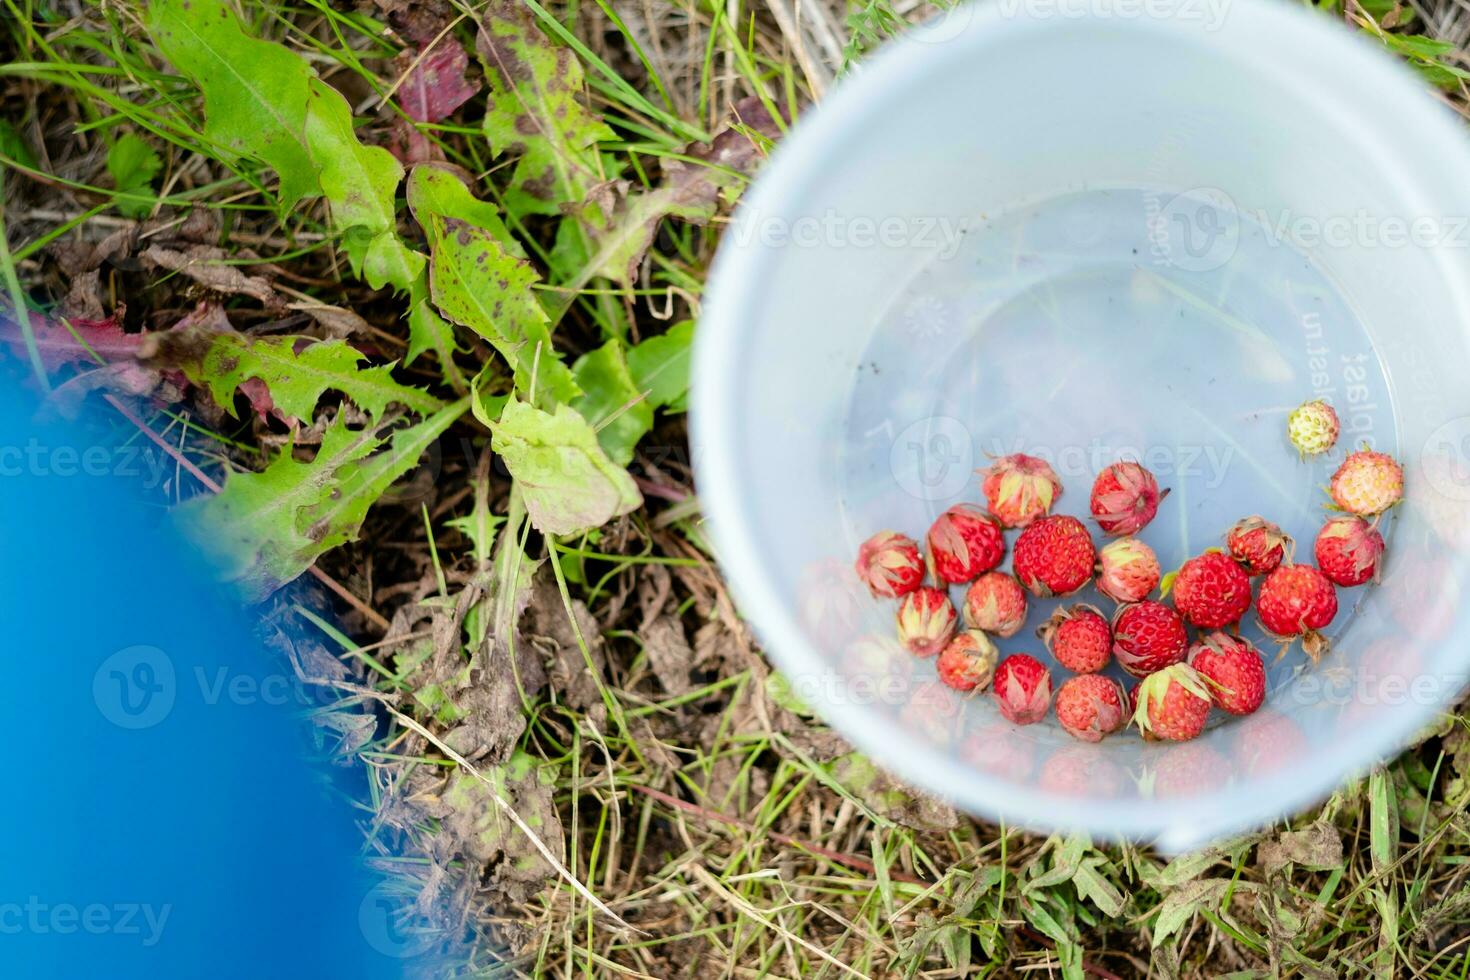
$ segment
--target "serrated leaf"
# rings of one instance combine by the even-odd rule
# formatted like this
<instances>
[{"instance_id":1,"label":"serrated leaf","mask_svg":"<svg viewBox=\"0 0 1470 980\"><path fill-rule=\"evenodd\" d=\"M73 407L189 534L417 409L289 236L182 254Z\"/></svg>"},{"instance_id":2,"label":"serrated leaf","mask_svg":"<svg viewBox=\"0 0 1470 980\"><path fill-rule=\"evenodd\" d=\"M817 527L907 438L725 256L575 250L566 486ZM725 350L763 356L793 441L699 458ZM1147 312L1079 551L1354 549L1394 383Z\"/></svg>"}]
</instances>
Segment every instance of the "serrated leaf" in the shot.
<instances>
[{"instance_id":1,"label":"serrated leaf","mask_svg":"<svg viewBox=\"0 0 1470 980\"><path fill-rule=\"evenodd\" d=\"M409 342L403 361L404 366L410 364L425 352L432 351L439 361L442 374L447 382L461 391L464 384L463 374L454 359L455 353L461 350L451 325L440 316L430 301L427 279L423 277L410 288L410 309L408 314Z\"/></svg>"},{"instance_id":2,"label":"serrated leaf","mask_svg":"<svg viewBox=\"0 0 1470 980\"><path fill-rule=\"evenodd\" d=\"M300 557L311 553L313 544L296 522L298 512L331 492L338 469L373 452L382 443L375 429L352 431L339 421L326 430L315 458L309 462L298 461L289 448L279 454L263 471L231 474L218 495L190 500L175 511L188 533L198 541L204 551L219 562L222 579L238 583L250 599L262 598L303 572L311 564Z\"/></svg>"},{"instance_id":3,"label":"serrated leaf","mask_svg":"<svg viewBox=\"0 0 1470 980\"><path fill-rule=\"evenodd\" d=\"M1091 900L1103 914L1113 918L1121 915L1125 905L1125 898L1121 891L1100 872L1099 868L1105 861L1104 857L1098 856L1082 861L1073 877L1073 883L1080 898Z\"/></svg>"},{"instance_id":4,"label":"serrated leaf","mask_svg":"<svg viewBox=\"0 0 1470 980\"><path fill-rule=\"evenodd\" d=\"M408 203L429 239L431 251L429 281L433 303L446 318L476 332L494 347L512 367L517 390L543 404L568 402L579 393L570 370L561 362L551 343L548 318L536 299L532 287L540 279L530 264L510 254L492 234L461 219L435 210L440 200L426 188L428 168L416 168L408 184Z\"/></svg>"},{"instance_id":5,"label":"serrated leaf","mask_svg":"<svg viewBox=\"0 0 1470 980\"><path fill-rule=\"evenodd\" d=\"M388 490L396 480L415 466L425 450L468 409L468 399L462 399L420 423L394 431L386 451L349 464L336 472L337 485L329 496L303 509L298 517L320 553L355 539L369 507Z\"/></svg>"},{"instance_id":6,"label":"serrated leaf","mask_svg":"<svg viewBox=\"0 0 1470 980\"><path fill-rule=\"evenodd\" d=\"M647 401L651 406L673 412L685 412L689 385L691 348L695 325L693 320L685 320L672 326L663 334L647 338L628 350L626 360L636 388L642 392L647 392Z\"/></svg>"},{"instance_id":7,"label":"serrated leaf","mask_svg":"<svg viewBox=\"0 0 1470 980\"><path fill-rule=\"evenodd\" d=\"M200 86L206 104L203 138L238 155L255 158L271 166L280 177L279 204L283 212L321 190L305 133L309 84L313 74L305 62L282 46L247 36L233 12L220 0L155 0L150 9L149 30L165 57Z\"/></svg>"},{"instance_id":8,"label":"serrated leaf","mask_svg":"<svg viewBox=\"0 0 1470 980\"><path fill-rule=\"evenodd\" d=\"M115 141L109 150L106 161L106 166L117 192L138 193L151 193L153 180L162 168L163 161L147 142L133 132L126 132ZM147 216L153 209L149 202L126 198L118 198L115 202L118 211L126 217L139 218Z\"/></svg>"},{"instance_id":9,"label":"serrated leaf","mask_svg":"<svg viewBox=\"0 0 1470 980\"><path fill-rule=\"evenodd\" d=\"M389 404L400 404L416 413L427 414L442 408L443 402L418 388L402 385L392 378L390 365L360 368L365 356L344 341L316 341L294 336L252 338L236 333L215 334L201 358L179 364L191 382L207 387L217 403L233 413L233 394L244 382L256 377L268 387L274 407L287 419L309 419L326 390L334 390L344 394L372 417L380 417Z\"/></svg>"},{"instance_id":10,"label":"serrated leaf","mask_svg":"<svg viewBox=\"0 0 1470 980\"><path fill-rule=\"evenodd\" d=\"M517 0L494 0L485 9L475 47L483 65L489 93L483 129L495 155L513 154L518 157L505 199L514 214L559 215L562 204L583 201L592 187L603 179L596 143L615 138L612 130L584 106L583 70L571 51L552 42L536 25L532 12Z\"/></svg>"},{"instance_id":11,"label":"serrated leaf","mask_svg":"<svg viewBox=\"0 0 1470 980\"><path fill-rule=\"evenodd\" d=\"M1212 866L1227 858L1232 848L1242 845L1240 841L1227 841L1195 851L1183 854L1173 859L1158 873L1143 872L1141 876L1145 884L1162 892L1197 878Z\"/></svg>"},{"instance_id":12,"label":"serrated leaf","mask_svg":"<svg viewBox=\"0 0 1470 980\"><path fill-rule=\"evenodd\" d=\"M490 489L486 472L479 472L474 487L474 503L469 514L446 522L448 526L458 529L469 538L472 544L472 554L479 569L487 566L493 553L498 529L506 522L506 518L492 513L490 509Z\"/></svg>"},{"instance_id":13,"label":"serrated leaf","mask_svg":"<svg viewBox=\"0 0 1470 980\"><path fill-rule=\"evenodd\" d=\"M642 497L628 472L608 460L588 422L567 405L558 405L552 415L515 398L508 403L492 430L492 448L502 459L521 492L532 525L544 533L563 535L591 529L640 507Z\"/></svg>"},{"instance_id":14,"label":"serrated leaf","mask_svg":"<svg viewBox=\"0 0 1470 980\"><path fill-rule=\"evenodd\" d=\"M1181 930L1200 909L1217 904L1231 883L1230 879L1202 879L1189 882L1167 894L1162 903L1153 926L1152 947L1157 949L1172 935Z\"/></svg>"},{"instance_id":15,"label":"serrated leaf","mask_svg":"<svg viewBox=\"0 0 1470 980\"><path fill-rule=\"evenodd\" d=\"M221 577L238 585L248 600L259 600L306 571L322 553L345 541L354 540L366 511L398 478L416 465L422 451L467 409L467 400L461 400L421 423L395 432L387 451L377 452L384 442L380 429L349 430L340 416L325 432L316 454L310 462L298 460L290 449L283 451L263 471L232 473L217 496L197 498L181 506L176 512L190 536L220 563Z\"/></svg>"},{"instance_id":16,"label":"serrated leaf","mask_svg":"<svg viewBox=\"0 0 1470 980\"><path fill-rule=\"evenodd\" d=\"M653 409L635 384L624 355L622 342L615 338L578 359L573 366L573 375L583 394L569 404L597 430L598 441L611 460L624 467L632 460L634 446L653 426Z\"/></svg>"}]
</instances>

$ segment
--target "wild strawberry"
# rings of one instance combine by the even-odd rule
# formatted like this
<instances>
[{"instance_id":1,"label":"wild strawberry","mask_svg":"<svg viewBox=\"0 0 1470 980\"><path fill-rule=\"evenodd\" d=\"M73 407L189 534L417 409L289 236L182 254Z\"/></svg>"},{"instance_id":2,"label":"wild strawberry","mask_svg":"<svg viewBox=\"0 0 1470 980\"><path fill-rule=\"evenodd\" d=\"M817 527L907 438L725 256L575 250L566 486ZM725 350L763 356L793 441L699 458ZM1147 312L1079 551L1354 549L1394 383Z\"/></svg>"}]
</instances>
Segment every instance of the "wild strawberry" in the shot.
<instances>
[{"instance_id":1,"label":"wild strawberry","mask_svg":"<svg viewBox=\"0 0 1470 980\"><path fill-rule=\"evenodd\" d=\"M1261 656L1248 640L1221 632L1213 632L1195 643L1189 651L1188 662L1207 681L1212 702L1229 714L1240 716L1252 714L1261 706L1265 696L1266 676Z\"/></svg>"},{"instance_id":2,"label":"wild strawberry","mask_svg":"<svg viewBox=\"0 0 1470 980\"><path fill-rule=\"evenodd\" d=\"M1070 594L1082 588L1092 577L1096 555L1093 543L1084 525L1077 519L1066 514L1039 518L1024 529L1014 543L1013 568L1020 581L1034 594L1041 597Z\"/></svg>"},{"instance_id":3,"label":"wild strawberry","mask_svg":"<svg viewBox=\"0 0 1470 980\"><path fill-rule=\"evenodd\" d=\"M1265 630L1284 640L1302 636L1305 650L1315 662L1328 647L1327 641L1317 632L1331 623L1337 613L1338 603L1333 583L1319 570L1313 566L1301 564L1284 564L1266 577L1261 587L1257 602L1258 617Z\"/></svg>"},{"instance_id":4,"label":"wild strawberry","mask_svg":"<svg viewBox=\"0 0 1470 980\"><path fill-rule=\"evenodd\" d=\"M1033 738L1007 722L997 719L972 732L960 748L962 758L971 766L1008 782L1019 783L1028 782L1034 768L1037 744Z\"/></svg>"},{"instance_id":5,"label":"wild strawberry","mask_svg":"<svg viewBox=\"0 0 1470 980\"><path fill-rule=\"evenodd\" d=\"M1384 540L1375 527L1358 517L1340 517L1328 519L1318 534L1314 548L1317 565L1325 576L1338 586L1351 587L1362 585L1377 575L1379 559L1385 548Z\"/></svg>"},{"instance_id":6,"label":"wild strawberry","mask_svg":"<svg viewBox=\"0 0 1470 980\"><path fill-rule=\"evenodd\" d=\"M1281 769L1300 757L1310 748L1301 728L1294 719L1277 711L1270 706L1266 706L1247 722L1232 726L1234 735L1229 754L1237 771L1247 776L1264 776Z\"/></svg>"},{"instance_id":7,"label":"wild strawberry","mask_svg":"<svg viewBox=\"0 0 1470 980\"><path fill-rule=\"evenodd\" d=\"M934 523L927 534L927 546L936 578L942 582L967 583L999 565L1005 551L1005 541L1000 524L973 504L961 504L949 508Z\"/></svg>"},{"instance_id":8,"label":"wild strawberry","mask_svg":"<svg viewBox=\"0 0 1470 980\"><path fill-rule=\"evenodd\" d=\"M1290 441L1302 457L1324 453L1335 445L1340 431L1339 419L1333 407L1323 400L1309 400L1296 409L1288 417L1287 428Z\"/></svg>"},{"instance_id":9,"label":"wild strawberry","mask_svg":"<svg viewBox=\"0 0 1470 980\"><path fill-rule=\"evenodd\" d=\"M1154 551L1146 544L1136 538L1126 537L1106 544L1099 553L1099 559L1097 587L1103 594L1120 603L1136 602L1145 598L1160 583L1161 569Z\"/></svg>"},{"instance_id":10,"label":"wild strawberry","mask_svg":"<svg viewBox=\"0 0 1470 980\"><path fill-rule=\"evenodd\" d=\"M1349 455L1331 478L1330 493L1337 507L1345 512L1366 517L1380 513L1401 501L1403 493L1403 471L1398 462L1388 454L1365 449Z\"/></svg>"},{"instance_id":11,"label":"wild strawberry","mask_svg":"<svg viewBox=\"0 0 1470 980\"><path fill-rule=\"evenodd\" d=\"M868 604L860 597L862 589L846 563L833 558L825 558L804 567L797 592L801 620L811 635L820 635L836 644L845 644L856 636Z\"/></svg>"},{"instance_id":12,"label":"wild strawberry","mask_svg":"<svg viewBox=\"0 0 1470 980\"><path fill-rule=\"evenodd\" d=\"M933 656L943 649L955 632L957 615L947 593L941 589L925 586L905 595L901 601L897 616L899 640L910 652L920 657Z\"/></svg>"},{"instance_id":13,"label":"wild strawberry","mask_svg":"<svg viewBox=\"0 0 1470 980\"><path fill-rule=\"evenodd\" d=\"M1234 764L1203 740L1161 746L1145 766L1138 783L1148 785L1154 798L1166 799L1201 795L1218 788L1233 770Z\"/></svg>"},{"instance_id":14,"label":"wild strawberry","mask_svg":"<svg viewBox=\"0 0 1470 980\"><path fill-rule=\"evenodd\" d=\"M940 654L936 664L937 673L940 680L954 690L967 693L985 687L990 683L998 657L997 648L985 633L977 630L967 630L954 636Z\"/></svg>"},{"instance_id":15,"label":"wild strawberry","mask_svg":"<svg viewBox=\"0 0 1470 980\"><path fill-rule=\"evenodd\" d=\"M937 681L925 681L917 686L899 713L900 723L906 731L913 732L920 738L939 745L947 745L955 741L960 734L963 705L958 695L952 690Z\"/></svg>"},{"instance_id":16,"label":"wild strawberry","mask_svg":"<svg viewBox=\"0 0 1470 980\"><path fill-rule=\"evenodd\" d=\"M1226 547L1232 557L1252 576L1267 574L1277 568L1294 548L1294 541L1279 526L1259 516L1251 516L1236 523L1226 535Z\"/></svg>"},{"instance_id":17,"label":"wild strawberry","mask_svg":"<svg viewBox=\"0 0 1470 980\"><path fill-rule=\"evenodd\" d=\"M1050 672L1039 661L1027 654L1014 654L1001 661L994 674L992 693L1000 712L1013 724L1022 725L1034 723L1044 718L1049 708L1052 690Z\"/></svg>"},{"instance_id":18,"label":"wild strawberry","mask_svg":"<svg viewBox=\"0 0 1470 980\"><path fill-rule=\"evenodd\" d=\"M892 531L882 531L872 536L860 546L856 567L857 575L867 586L874 597L896 598L911 593L922 584L925 568L916 543L906 536Z\"/></svg>"},{"instance_id":19,"label":"wild strawberry","mask_svg":"<svg viewBox=\"0 0 1470 980\"><path fill-rule=\"evenodd\" d=\"M1134 690L1131 699L1135 706L1134 722L1146 738L1174 741L1187 741L1196 737L1203 731L1211 705L1207 684L1193 668L1186 664L1176 663L1144 678Z\"/></svg>"},{"instance_id":20,"label":"wild strawberry","mask_svg":"<svg viewBox=\"0 0 1470 980\"><path fill-rule=\"evenodd\" d=\"M1133 785L1126 771L1110 758L1108 753L1080 744L1067 746L1048 754L1037 777L1037 783L1044 791L1066 796L1081 797L1092 801L1120 796L1126 786L1131 789Z\"/></svg>"},{"instance_id":21,"label":"wild strawberry","mask_svg":"<svg viewBox=\"0 0 1470 980\"><path fill-rule=\"evenodd\" d=\"M1250 607L1252 597L1250 579L1237 563L1220 551L1208 551L1186 561L1174 577L1171 585L1174 605L1188 622L1201 629L1214 629L1238 621Z\"/></svg>"},{"instance_id":22,"label":"wild strawberry","mask_svg":"<svg viewBox=\"0 0 1470 980\"><path fill-rule=\"evenodd\" d=\"M1036 632L1058 663L1075 673L1088 674L1102 670L1111 658L1112 634L1108 621L1094 606L1079 604L1069 608L1061 608L1044 624Z\"/></svg>"},{"instance_id":23,"label":"wild strawberry","mask_svg":"<svg viewBox=\"0 0 1470 980\"><path fill-rule=\"evenodd\" d=\"M843 673L847 679L862 678L862 683L876 684L891 677L902 681L912 676L912 659L899 643L887 633L866 635L848 644L843 655Z\"/></svg>"},{"instance_id":24,"label":"wild strawberry","mask_svg":"<svg viewBox=\"0 0 1470 980\"><path fill-rule=\"evenodd\" d=\"M967 590L964 602L964 616L969 627L1002 637L1011 637L1023 626L1027 612L1027 601L1025 592L1013 576L997 571L982 574Z\"/></svg>"},{"instance_id":25,"label":"wild strawberry","mask_svg":"<svg viewBox=\"0 0 1470 980\"><path fill-rule=\"evenodd\" d=\"M988 469L982 471L982 490L991 512L1007 527L1021 527L1048 513L1062 490L1062 485L1051 466L1041 459L1023 454L1015 454L997 459Z\"/></svg>"},{"instance_id":26,"label":"wild strawberry","mask_svg":"<svg viewBox=\"0 0 1470 980\"><path fill-rule=\"evenodd\" d=\"M1134 535L1154 519L1161 501L1168 495L1169 490L1160 491L1156 478L1151 472L1136 462L1123 461L1112 464L1099 474L1092 489L1090 505L1091 512L1104 532L1111 535Z\"/></svg>"},{"instance_id":27,"label":"wild strawberry","mask_svg":"<svg viewBox=\"0 0 1470 980\"><path fill-rule=\"evenodd\" d=\"M1188 638L1182 618L1173 608L1151 599L1120 607L1113 620L1114 654L1122 667L1137 678L1146 676L1182 661L1187 653Z\"/></svg>"},{"instance_id":28,"label":"wild strawberry","mask_svg":"<svg viewBox=\"0 0 1470 980\"><path fill-rule=\"evenodd\" d=\"M1127 696L1119 682L1098 674L1086 674L1067 679L1056 692L1055 710L1058 721L1062 728L1074 737L1089 742L1096 742L1124 727L1128 720Z\"/></svg>"}]
</instances>

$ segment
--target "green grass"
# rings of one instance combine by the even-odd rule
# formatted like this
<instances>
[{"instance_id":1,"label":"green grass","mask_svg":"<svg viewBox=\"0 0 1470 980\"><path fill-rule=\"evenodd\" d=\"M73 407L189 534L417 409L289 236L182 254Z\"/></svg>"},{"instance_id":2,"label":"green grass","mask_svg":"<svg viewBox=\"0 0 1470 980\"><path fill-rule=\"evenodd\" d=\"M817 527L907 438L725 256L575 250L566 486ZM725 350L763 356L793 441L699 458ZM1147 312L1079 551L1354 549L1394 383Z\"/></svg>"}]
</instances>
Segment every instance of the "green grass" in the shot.
<instances>
[{"instance_id":1,"label":"green grass","mask_svg":"<svg viewBox=\"0 0 1470 980\"><path fill-rule=\"evenodd\" d=\"M363 860L399 885L406 901L436 888L428 929L442 933L456 975L795 977L1037 976L1470 977L1470 726L1457 714L1402 757L1284 826L1170 861L1145 847L1043 837L970 820L893 782L780 697L712 562L683 456L654 450L684 444L683 416L662 408L630 467L644 481L646 506L603 527L554 541L531 528L522 492L491 460L487 423L467 414L454 424L426 475L370 510L358 539L324 555L316 568L356 609L310 588L262 607L267 621L290 620L350 669L350 681L311 675L341 699L315 712L325 755L342 755L367 776L368 792L343 806L364 830ZM358 340L384 363L400 358L409 339L405 296L370 288L351 273L346 238L320 197L282 213L278 174L207 139L200 94L154 47L139 2L90 6L74 21L30 0L4 0L0 90L15 139L0 139L5 210L0 269L7 305L55 309L70 286L53 249L124 228L117 206L148 205L148 241L167 241L194 211L209 218L204 240L225 250L214 266L272 275L286 297L357 311L372 329ZM766 4L597 2L527 6L537 27L585 70L584 103L613 133L598 145L598 164L627 182L626 194L658 190L667 163L699 164L687 146L722 130L734 100L753 95L777 115L791 116L918 12L883 1L798 6L805 26L792 33ZM694 315L728 202L705 224L664 219L635 283L615 282L563 258L554 215L514 210L513 161L485 138L483 93L444 122L412 124L386 95L401 82L384 13L314 1L241 0L247 29L300 55L359 111L355 135L370 147L390 143L409 125L496 210L538 274L558 353L569 363L612 339L645 340ZM126 304L129 330L163 331L203 299L216 300L235 327L322 336L304 315L119 262L99 269L103 305ZM214 477L258 468L288 442L281 424L227 417L195 393L137 416ZM1352 6L1323 12L1350 18L1409 58L1462 108L1464 52L1412 40L1436 30L1406 7ZM145 138L164 162L147 191L116 192L105 165L107 150L124 131ZM496 397L511 394L511 366L493 346L461 326L454 366ZM453 374L431 352L393 376L452 400ZM471 49L482 4L457 3L447 36ZM363 737L362 717L373 706L391 706L396 723L378 737ZM421 248L398 187L398 233ZM140 433L115 413L109 420L119 442ZM344 408L334 395L321 400L317 421ZM312 419L304 419L297 450L310 453ZM204 492L190 483L159 502ZM451 943L463 922L473 942Z\"/></svg>"}]
</instances>

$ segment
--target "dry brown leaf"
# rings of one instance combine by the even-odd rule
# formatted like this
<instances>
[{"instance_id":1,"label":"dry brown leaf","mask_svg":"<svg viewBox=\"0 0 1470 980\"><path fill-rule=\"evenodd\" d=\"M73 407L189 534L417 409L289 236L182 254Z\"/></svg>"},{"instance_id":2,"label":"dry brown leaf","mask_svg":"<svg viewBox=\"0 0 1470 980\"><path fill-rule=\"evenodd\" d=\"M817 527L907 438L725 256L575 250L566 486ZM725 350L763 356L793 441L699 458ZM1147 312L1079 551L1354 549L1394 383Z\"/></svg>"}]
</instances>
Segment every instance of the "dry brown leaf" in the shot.
<instances>
[{"instance_id":1,"label":"dry brown leaf","mask_svg":"<svg viewBox=\"0 0 1470 980\"><path fill-rule=\"evenodd\" d=\"M238 266L218 264L226 255L222 249L197 244L181 252L154 245L141 252L139 259L146 265L171 271L184 275L210 290L227 295L244 295L255 299L272 311L283 312L288 306L264 277L245 275Z\"/></svg>"}]
</instances>

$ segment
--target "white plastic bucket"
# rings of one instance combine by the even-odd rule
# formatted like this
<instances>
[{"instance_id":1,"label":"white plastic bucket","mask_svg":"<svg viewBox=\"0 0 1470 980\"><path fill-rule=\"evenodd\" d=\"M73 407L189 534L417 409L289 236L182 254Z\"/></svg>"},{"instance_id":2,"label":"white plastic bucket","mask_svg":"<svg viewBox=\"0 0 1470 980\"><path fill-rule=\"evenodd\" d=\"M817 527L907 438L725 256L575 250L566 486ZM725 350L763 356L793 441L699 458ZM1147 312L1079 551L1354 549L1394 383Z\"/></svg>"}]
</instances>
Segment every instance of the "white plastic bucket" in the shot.
<instances>
[{"instance_id":1,"label":"white plastic bucket","mask_svg":"<svg viewBox=\"0 0 1470 980\"><path fill-rule=\"evenodd\" d=\"M1282 3L1235 0L1126 3L1000 0L960 9L884 50L801 119L750 190L722 244L696 336L693 422L698 488L722 564L740 608L796 693L850 740L899 775L977 814L1040 829L1078 829L1183 848L1301 809L1401 745L1456 697L1465 682L1470 620L1463 600L1470 518L1470 153L1459 124L1407 68L1324 15ZM1167 568L1219 541L1232 519L1263 511L1299 534L1298 559L1309 561L1327 477L1347 446L1365 437L1402 457L1408 474L1408 501L1394 513L1382 583L1341 593L1334 650L1314 669L1296 648L1273 667L1267 705L1251 718L1219 720L1196 742L1147 744L1130 731L1086 746L1047 722L1020 728L1004 723L987 697L964 699L935 683L933 662L911 659L892 644L894 604L869 599L849 569L861 539L888 527L920 539L937 513L959 500L978 501L984 453L1019 445L1063 455L1102 434L1136 449L1173 451L1172 496L1144 535ZM1248 324L1255 333L1226 351L1217 332L1172 333L1134 316L1117 322L1117 354L1080 333L996 325L955 297L968 273L948 268L938 297L925 297L924 275L966 260L1003 286L1007 274L1046 278L1027 249L1073 248L1085 263L1089 230L1026 244L1000 235L1019 208L1102 187L1137 196L1141 302L1176 303L1148 292L1151 281L1216 284L1253 273L1247 256L1290 246L1334 292L1335 311L1361 329L1315 337L1311 318ZM1331 460L1301 464L1284 441L1285 411L1317 389L1328 391L1349 429ZM1074 452L1060 511L1083 515L1097 461ZM1036 368L1007 376L1002 405L963 381L969 364L981 378L993 358ZM1031 630L1045 615L1034 611L1026 629L1001 647L1047 657ZM1233 461L1196 473L1181 462L1190 445ZM1258 355L1246 378L1208 376L1208 369ZM1352 366L1366 354L1378 386L1362 397ZM1066 357L1083 357L1081 377L1056 376ZM914 328L932 301L938 326ZM1262 227L1288 241L1262 244Z\"/></svg>"}]
</instances>

